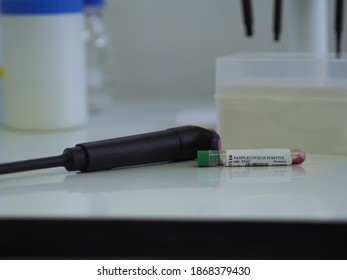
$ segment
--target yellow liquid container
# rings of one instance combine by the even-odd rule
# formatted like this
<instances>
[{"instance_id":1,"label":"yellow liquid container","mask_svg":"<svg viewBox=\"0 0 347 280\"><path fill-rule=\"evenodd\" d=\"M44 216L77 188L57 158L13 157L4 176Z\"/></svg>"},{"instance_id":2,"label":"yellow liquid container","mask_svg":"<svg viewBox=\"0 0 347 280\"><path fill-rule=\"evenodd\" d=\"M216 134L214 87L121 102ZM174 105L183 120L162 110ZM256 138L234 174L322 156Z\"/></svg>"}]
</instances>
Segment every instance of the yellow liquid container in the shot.
<instances>
[{"instance_id":1,"label":"yellow liquid container","mask_svg":"<svg viewBox=\"0 0 347 280\"><path fill-rule=\"evenodd\" d=\"M308 153L325 154L347 154L347 60L331 58L318 58L310 54L270 54L242 54L219 58L217 62L216 91L215 97L218 115L217 129L221 136L223 148L234 149L263 148L299 148Z\"/></svg>"}]
</instances>

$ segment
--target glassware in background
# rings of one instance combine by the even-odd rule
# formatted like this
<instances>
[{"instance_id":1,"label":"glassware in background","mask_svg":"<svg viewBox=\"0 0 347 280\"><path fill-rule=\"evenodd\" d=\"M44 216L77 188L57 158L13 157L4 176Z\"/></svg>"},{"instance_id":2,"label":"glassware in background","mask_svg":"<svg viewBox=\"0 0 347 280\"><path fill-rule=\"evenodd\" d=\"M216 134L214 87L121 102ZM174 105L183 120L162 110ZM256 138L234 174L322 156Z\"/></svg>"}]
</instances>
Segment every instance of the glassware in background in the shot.
<instances>
[{"instance_id":1,"label":"glassware in background","mask_svg":"<svg viewBox=\"0 0 347 280\"><path fill-rule=\"evenodd\" d=\"M89 108L91 112L101 111L101 110L106 108L109 103L110 99L109 79L108 77L110 73L109 61L109 43L105 28L105 23L103 19L103 13L105 6L105 0L84 0L85 8L85 30L84 35L86 47L87 71L87 87L89 102Z\"/></svg>"}]
</instances>

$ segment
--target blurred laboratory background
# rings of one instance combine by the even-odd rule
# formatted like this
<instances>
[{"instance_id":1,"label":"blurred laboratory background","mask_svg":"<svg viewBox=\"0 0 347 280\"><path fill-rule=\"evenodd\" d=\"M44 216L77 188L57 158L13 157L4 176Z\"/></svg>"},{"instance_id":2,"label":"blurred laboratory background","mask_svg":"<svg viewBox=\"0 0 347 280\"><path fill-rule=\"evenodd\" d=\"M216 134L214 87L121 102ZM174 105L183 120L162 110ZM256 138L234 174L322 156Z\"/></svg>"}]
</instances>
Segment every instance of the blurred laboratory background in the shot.
<instances>
[{"instance_id":1,"label":"blurred laboratory background","mask_svg":"<svg viewBox=\"0 0 347 280\"><path fill-rule=\"evenodd\" d=\"M112 51L113 76L112 83L113 94L117 97L200 97L212 98L214 94L215 80L215 62L217 57L242 52L262 52L311 51L316 48L326 48L333 52L335 48L334 29L335 1L307 0L289 0L283 1L282 31L279 42L275 42L273 38L273 0L261 0L253 1L253 25L254 33L252 37L246 37L242 13L242 1L232 0L108 0L104 17L107 24ZM315 42L310 40L313 32L319 32L321 36L328 36L327 46L309 46ZM322 12L312 9L317 4L326 5L325 18L320 18L321 24L317 25L312 14ZM342 48L346 51L347 44L342 43ZM347 40L346 34L342 42ZM308 37L298 39L299 36ZM323 21L327 21L326 27ZM309 40L308 44L304 43Z\"/></svg>"},{"instance_id":2,"label":"blurred laboratory background","mask_svg":"<svg viewBox=\"0 0 347 280\"><path fill-rule=\"evenodd\" d=\"M240 52L292 52L311 51L317 49L335 51L334 17L335 13L335 1L315 0L283 0L282 27L279 41L275 42L273 32L273 18L274 0L258 0L252 2L253 14L253 37L245 37L245 29L242 12L242 1L232 0L106 0L103 16L109 42L109 60L110 90L112 98L145 98L149 97L180 98L212 98L215 90L215 66L216 58ZM315 32L320 34L323 39L318 42L311 39ZM347 34L342 40L342 51L347 49ZM314 8L318 2L319 7L326 7L325 11L318 11ZM1 65L3 59L1 54L0 59ZM326 38L326 46L323 45Z\"/></svg>"}]
</instances>

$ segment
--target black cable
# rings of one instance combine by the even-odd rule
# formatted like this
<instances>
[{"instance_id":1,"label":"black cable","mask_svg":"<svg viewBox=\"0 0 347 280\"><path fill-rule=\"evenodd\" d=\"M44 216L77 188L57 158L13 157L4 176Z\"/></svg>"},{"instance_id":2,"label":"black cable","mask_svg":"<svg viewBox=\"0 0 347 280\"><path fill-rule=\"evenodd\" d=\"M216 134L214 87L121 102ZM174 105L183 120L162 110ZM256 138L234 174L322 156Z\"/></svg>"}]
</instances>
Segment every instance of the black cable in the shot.
<instances>
[{"instance_id":1,"label":"black cable","mask_svg":"<svg viewBox=\"0 0 347 280\"><path fill-rule=\"evenodd\" d=\"M0 164L0 174L12 173L26 171L41 169L57 167L64 166L67 159L66 155L60 155L58 156L48 157L44 158L34 159L21 161L2 164Z\"/></svg>"}]
</instances>

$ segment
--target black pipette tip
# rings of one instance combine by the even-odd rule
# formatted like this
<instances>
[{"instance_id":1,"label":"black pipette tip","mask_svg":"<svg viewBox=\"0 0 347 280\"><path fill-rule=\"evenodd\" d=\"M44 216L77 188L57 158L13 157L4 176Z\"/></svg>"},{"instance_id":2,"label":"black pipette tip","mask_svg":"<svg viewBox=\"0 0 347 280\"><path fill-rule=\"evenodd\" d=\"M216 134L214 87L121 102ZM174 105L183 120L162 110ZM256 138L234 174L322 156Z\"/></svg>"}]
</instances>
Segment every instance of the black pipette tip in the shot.
<instances>
[{"instance_id":1,"label":"black pipette tip","mask_svg":"<svg viewBox=\"0 0 347 280\"><path fill-rule=\"evenodd\" d=\"M250 37L253 36L253 20L252 5L251 0L242 0L242 5L243 17L244 21L245 29L246 36Z\"/></svg>"},{"instance_id":2,"label":"black pipette tip","mask_svg":"<svg viewBox=\"0 0 347 280\"><path fill-rule=\"evenodd\" d=\"M336 43L336 58L340 58L341 48L342 34L343 28L344 2L344 0L336 0L335 13L335 23Z\"/></svg>"},{"instance_id":3,"label":"black pipette tip","mask_svg":"<svg viewBox=\"0 0 347 280\"><path fill-rule=\"evenodd\" d=\"M274 34L274 41L279 42L280 40L280 34L276 32Z\"/></svg>"},{"instance_id":4,"label":"black pipette tip","mask_svg":"<svg viewBox=\"0 0 347 280\"><path fill-rule=\"evenodd\" d=\"M339 59L341 58L341 35L342 34L338 33L336 35L336 58Z\"/></svg>"},{"instance_id":5,"label":"black pipette tip","mask_svg":"<svg viewBox=\"0 0 347 280\"><path fill-rule=\"evenodd\" d=\"M282 20L282 0L274 0L274 20L273 25L274 41L278 42L280 39L281 28Z\"/></svg>"},{"instance_id":6,"label":"black pipette tip","mask_svg":"<svg viewBox=\"0 0 347 280\"><path fill-rule=\"evenodd\" d=\"M252 37L253 35L253 30L251 26L247 26L246 28L246 32L245 33L247 37Z\"/></svg>"}]
</instances>

